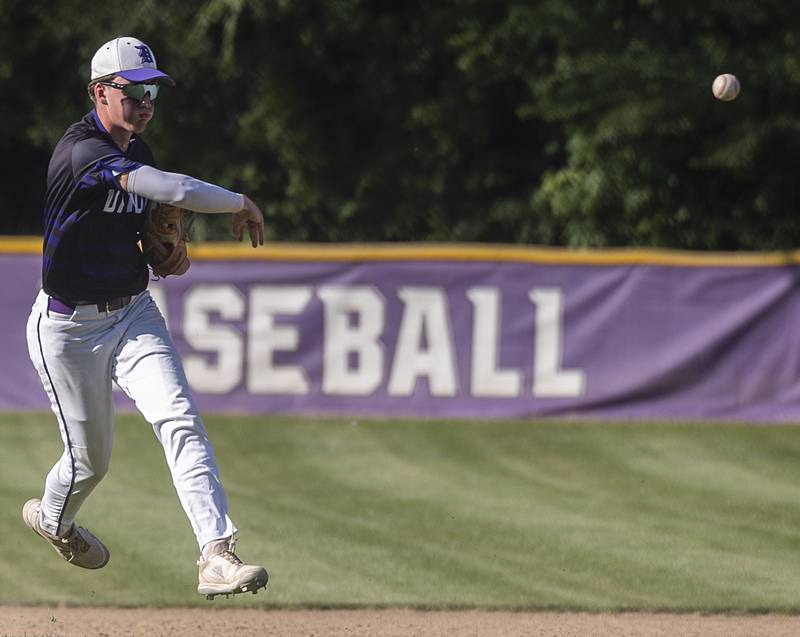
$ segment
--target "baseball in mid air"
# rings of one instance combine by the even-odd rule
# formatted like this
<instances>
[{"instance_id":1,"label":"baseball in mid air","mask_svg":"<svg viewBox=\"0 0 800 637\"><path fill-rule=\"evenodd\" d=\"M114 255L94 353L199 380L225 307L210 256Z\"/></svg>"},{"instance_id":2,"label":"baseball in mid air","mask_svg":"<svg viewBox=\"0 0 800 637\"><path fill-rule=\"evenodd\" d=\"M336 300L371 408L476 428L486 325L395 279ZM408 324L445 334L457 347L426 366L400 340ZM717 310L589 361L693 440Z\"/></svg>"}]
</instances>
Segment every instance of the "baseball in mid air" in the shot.
<instances>
[{"instance_id":1,"label":"baseball in mid air","mask_svg":"<svg viewBox=\"0 0 800 637\"><path fill-rule=\"evenodd\" d=\"M715 98L722 101L730 101L736 99L740 91L740 83L737 77L733 74L725 73L717 76L712 85L712 92Z\"/></svg>"}]
</instances>

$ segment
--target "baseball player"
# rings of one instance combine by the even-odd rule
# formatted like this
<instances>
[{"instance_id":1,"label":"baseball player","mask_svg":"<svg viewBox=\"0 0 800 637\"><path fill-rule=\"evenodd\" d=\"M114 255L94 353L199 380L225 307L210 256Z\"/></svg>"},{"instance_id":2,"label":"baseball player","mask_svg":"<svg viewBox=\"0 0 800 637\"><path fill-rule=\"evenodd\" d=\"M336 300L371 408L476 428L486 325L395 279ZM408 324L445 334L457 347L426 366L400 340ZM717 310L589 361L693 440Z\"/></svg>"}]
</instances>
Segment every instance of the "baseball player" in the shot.
<instances>
[{"instance_id":1,"label":"baseball player","mask_svg":"<svg viewBox=\"0 0 800 637\"><path fill-rule=\"evenodd\" d=\"M240 241L247 226L253 248L263 243L263 215L248 197L184 175L158 170L151 151L140 137L153 116L159 91L175 82L157 67L152 49L134 37L119 37L100 46L92 60L88 90L95 108L68 129L55 148L49 164L44 219L42 285L26 325L29 354L48 395L60 429L65 451L47 476L42 498L26 501L22 511L25 523L71 564L88 569L102 568L109 560L109 550L96 536L74 522L77 512L108 470L113 434L112 380L132 399L163 446L174 486L200 546L198 592L212 599L214 595L254 592L266 585L268 576L264 567L244 564L233 551L236 527L228 514L228 504L212 449L165 322L147 289L149 269L139 245L146 213L159 201L202 213L231 213L234 233Z\"/></svg>"}]
</instances>

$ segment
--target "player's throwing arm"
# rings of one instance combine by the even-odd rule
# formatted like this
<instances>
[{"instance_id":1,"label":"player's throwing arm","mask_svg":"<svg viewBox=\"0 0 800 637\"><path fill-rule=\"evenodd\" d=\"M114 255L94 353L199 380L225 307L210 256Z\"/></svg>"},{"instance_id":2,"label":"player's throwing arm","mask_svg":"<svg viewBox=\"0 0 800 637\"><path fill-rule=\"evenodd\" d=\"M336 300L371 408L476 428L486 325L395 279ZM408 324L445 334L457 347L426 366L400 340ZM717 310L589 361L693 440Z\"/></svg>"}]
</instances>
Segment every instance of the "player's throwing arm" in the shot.
<instances>
[{"instance_id":1,"label":"player's throwing arm","mask_svg":"<svg viewBox=\"0 0 800 637\"><path fill-rule=\"evenodd\" d=\"M264 244L264 222L262 213L249 197L225 189L213 184L182 174L163 171L149 166L143 166L120 177L120 184L122 188L141 197L180 208L202 213L232 213L232 222L233 234L241 242L247 226L252 247ZM143 249L146 256L153 250L158 251L158 245L164 245L164 237L158 235L158 229L164 229L165 223L154 223L155 231L143 233ZM153 268L159 267L159 262L154 263L152 257L147 258ZM159 254L156 259L169 259L169 255ZM163 276L172 272L161 273L155 272Z\"/></svg>"}]
</instances>

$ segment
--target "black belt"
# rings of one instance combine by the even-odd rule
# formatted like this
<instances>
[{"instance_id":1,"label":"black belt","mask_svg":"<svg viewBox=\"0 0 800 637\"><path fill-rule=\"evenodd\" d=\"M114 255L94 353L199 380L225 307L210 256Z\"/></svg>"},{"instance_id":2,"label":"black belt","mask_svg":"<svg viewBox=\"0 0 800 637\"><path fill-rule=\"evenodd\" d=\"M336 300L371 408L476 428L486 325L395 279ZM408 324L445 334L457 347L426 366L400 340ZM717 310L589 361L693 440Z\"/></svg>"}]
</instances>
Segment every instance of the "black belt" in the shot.
<instances>
[{"instance_id":1,"label":"black belt","mask_svg":"<svg viewBox=\"0 0 800 637\"><path fill-rule=\"evenodd\" d=\"M94 303L85 304L72 304L53 297L49 297L48 302L48 311L64 314L72 314L78 305L86 305L96 307L99 312L106 312L118 310L128 305L132 301L132 296L123 296L93 304Z\"/></svg>"}]
</instances>

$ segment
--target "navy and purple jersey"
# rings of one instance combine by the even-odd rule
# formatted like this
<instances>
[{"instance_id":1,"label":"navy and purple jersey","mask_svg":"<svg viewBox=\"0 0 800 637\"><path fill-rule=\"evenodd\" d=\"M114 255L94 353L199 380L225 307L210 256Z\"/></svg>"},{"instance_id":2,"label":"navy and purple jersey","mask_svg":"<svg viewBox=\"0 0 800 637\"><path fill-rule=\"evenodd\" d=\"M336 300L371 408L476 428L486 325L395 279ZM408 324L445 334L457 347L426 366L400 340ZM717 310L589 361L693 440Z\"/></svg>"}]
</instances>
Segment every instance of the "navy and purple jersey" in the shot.
<instances>
[{"instance_id":1,"label":"navy and purple jersey","mask_svg":"<svg viewBox=\"0 0 800 637\"><path fill-rule=\"evenodd\" d=\"M122 190L118 177L144 165L154 166L154 157L143 140L133 136L126 153L118 147L93 110L77 122L70 126L56 146L49 164L44 215L44 234L42 279L44 292L72 304L95 303L141 292L147 287L149 272L138 243L150 200Z\"/></svg>"}]
</instances>

